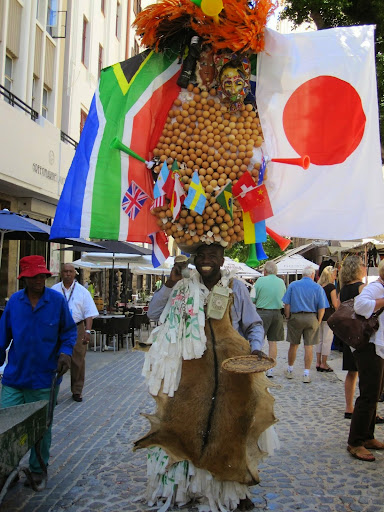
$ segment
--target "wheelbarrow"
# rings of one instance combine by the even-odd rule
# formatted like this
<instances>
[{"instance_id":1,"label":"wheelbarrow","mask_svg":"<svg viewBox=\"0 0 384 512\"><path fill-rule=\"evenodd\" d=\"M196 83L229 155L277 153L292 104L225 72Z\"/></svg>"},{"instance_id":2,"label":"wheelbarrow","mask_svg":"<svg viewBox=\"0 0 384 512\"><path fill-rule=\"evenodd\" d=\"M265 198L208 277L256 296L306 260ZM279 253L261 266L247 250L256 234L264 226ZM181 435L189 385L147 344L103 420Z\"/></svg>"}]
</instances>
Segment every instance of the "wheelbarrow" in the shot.
<instances>
[{"instance_id":1,"label":"wheelbarrow","mask_svg":"<svg viewBox=\"0 0 384 512\"><path fill-rule=\"evenodd\" d=\"M43 400L2 409L0 411L0 505L3 500L7 491L20 472L24 472L32 488L36 491L41 491L46 487L47 479L47 468L41 456L40 446L43 436L52 423L54 406L55 388L57 380L56 372L52 382L49 401ZM20 465L20 461L24 456L33 446L36 450L36 454L42 470L43 476L42 482L38 484L33 480L29 467Z\"/></svg>"}]
</instances>

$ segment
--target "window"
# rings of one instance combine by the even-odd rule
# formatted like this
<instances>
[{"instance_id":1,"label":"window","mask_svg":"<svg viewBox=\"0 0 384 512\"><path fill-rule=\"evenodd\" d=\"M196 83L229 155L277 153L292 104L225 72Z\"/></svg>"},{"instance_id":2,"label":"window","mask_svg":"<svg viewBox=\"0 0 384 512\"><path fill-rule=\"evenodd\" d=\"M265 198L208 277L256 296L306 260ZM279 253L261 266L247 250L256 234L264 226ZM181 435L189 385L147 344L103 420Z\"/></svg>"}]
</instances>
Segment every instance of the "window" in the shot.
<instances>
[{"instance_id":1,"label":"window","mask_svg":"<svg viewBox=\"0 0 384 512\"><path fill-rule=\"evenodd\" d=\"M7 55L6 56L5 67L4 86L7 90L11 91L12 89L13 77L12 79L13 71L13 62L12 58Z\"/></svg>"},{"instance_id":2,"label":"window","mask_svg":"<svg viewBox=\"0 0 384 512\"><path fill-rule=\"evenodd\" d=\"M102 67L103 69L103 48L101 44L99 44L99 48L98 63L98 77L100 78Z\"/></svg>"},{"instance_id":3,"label":"window","mask_svg":"<svg viewBox=\"0 0 384 512\"><path fill-rule=\"evenodd\" d=\"M52 34L53 28L57 26L57 11L58 7L57 4L57 0L48 0L47 7L47 24L46 22L47 27L46 29L48 33L52 36Z\"/></svg>"},{"instance_id":4,"label":"window","mask_svg":"<svg viewBox=\"0 0 384 512\"><path fill-rule=\"evenodd\" d=\"M101 0L101 11L104 16L105 16L105 0Z\"/></svg>"},{"instance_id":5,"label":"window","mask_svg":"<svg viewBox=\"0 0 384 512\"><path fill-rule=\"evenodd\" d=\"M81 108L80 117L80 136L84 127L85 122L87 118L87 112L86 112L82 109Z\"/></svg>"},{"instance_id":6,"label":"window","mask_svg":"<svg viewBox=\"0 0 384 512\"><path fill-rule=\"evenodd\" d=\"M44 87L43 91L42 104L42 116L46 119L48 119L48 109L49 95L49 91Z\"/></svg>"},{"instance_id":7,"label":"window","mask_svg":"<svg viewBox=\"0 0 384 512\"><path fill-rule=\"evenodd\" d=\"M120 0L117 0L116 13L116 21L115 34L118 39L120 39L121 26L121 5L119 1Z\"/></svg>"},{"instance_id":8,"label":"window","mask_svg":"<svg viewBox=\"0 0 384 512\"><path fill-rule=\"evenodd\" d=\"M142 9L141 8L141 0L134 0L133 5L133 10L136 17L139 13L140 13Z\"/></svg>"},{"instance_id":9,"label":"window","mask_svg":"<svg viewBox=\"0 0 384 512\"><path fill-rule=\"evenodd\" d=\"M81 60L85 67L88 67L89 49L89 26L88 21L84 15L83 19L83 23L82 42L82 51Z\"/></svg>"}]
</instances>

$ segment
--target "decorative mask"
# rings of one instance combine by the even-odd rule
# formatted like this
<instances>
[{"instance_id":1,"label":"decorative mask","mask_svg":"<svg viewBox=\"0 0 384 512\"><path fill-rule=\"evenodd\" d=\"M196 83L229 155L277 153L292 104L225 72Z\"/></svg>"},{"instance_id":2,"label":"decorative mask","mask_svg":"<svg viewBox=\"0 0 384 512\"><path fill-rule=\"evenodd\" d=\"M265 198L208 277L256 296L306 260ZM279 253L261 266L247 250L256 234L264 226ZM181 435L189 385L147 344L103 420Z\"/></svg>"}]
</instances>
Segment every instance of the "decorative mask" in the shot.
<instances>
[{"instance_id":1,"label":"decorative mask","mask_svg":"<svg viewBox=\"0 0 384 512\"><path fill-rule=\"evenodd\" d=\"M238 110L243 102L249 91L250 85L250 62L248 58L237 54L221 54L214 57L217 71L218 91L224 102L230 102L230 110Z\"/></svg>"},{"instance_id":2,"label":"decorative mask","mask_svg":"<svg viewBox=\"0 0 384 512\"><path fill-rule=\"evenodd\" d=\"M198 85L201 89L206 90L210 88L215 85L215 78L214 55L212 49L206 47L200 54L199 59L197 63L196 74L196 78Z\"/></svg>"}]
</instances>

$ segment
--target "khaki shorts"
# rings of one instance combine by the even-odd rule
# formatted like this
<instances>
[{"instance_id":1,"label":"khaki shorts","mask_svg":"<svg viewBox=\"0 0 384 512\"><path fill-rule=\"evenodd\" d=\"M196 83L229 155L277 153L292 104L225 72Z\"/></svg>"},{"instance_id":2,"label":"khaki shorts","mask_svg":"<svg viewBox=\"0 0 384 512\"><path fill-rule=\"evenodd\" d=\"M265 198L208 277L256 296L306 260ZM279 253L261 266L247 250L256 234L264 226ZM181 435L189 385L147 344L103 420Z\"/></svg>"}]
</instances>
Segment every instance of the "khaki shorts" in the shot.
<instances>
[{"instance_id":1,"label":"khaki shorts","mask_svg":"<svg viewBox=\"0 0 384 512\"><path fill-rule=\"evenodd\" d=\"M287 341L293 344L299 344L303 335L304 345L315 345L319 343L319 324L316 313L293 313L287 323Z\"/></svg>"},{"instance_id":2,"label":"khaki shorts","mask_svg":"<svg viewBox=\"0 0 384 512\"><path fill-rule=\"evenodd\" d=\"M268 341L279 341L284 340L283 317L280 309L258 309L257 311L263 322L264 331Z\"/></svg>"}]
</instances>

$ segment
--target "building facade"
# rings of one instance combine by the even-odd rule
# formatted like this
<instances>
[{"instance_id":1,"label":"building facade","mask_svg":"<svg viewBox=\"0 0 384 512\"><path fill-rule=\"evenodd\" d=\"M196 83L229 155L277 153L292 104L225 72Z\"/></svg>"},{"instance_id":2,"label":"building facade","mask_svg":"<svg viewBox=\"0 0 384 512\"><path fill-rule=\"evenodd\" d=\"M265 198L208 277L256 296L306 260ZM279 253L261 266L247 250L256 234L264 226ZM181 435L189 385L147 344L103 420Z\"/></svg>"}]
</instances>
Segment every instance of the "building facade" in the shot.
<instances>
[{"instance_id":1,"label":"building facade","mask_svg":"<svg viewBox=\"0 0 384 512\"><path fill-rule=\"evenodd\" d=\"M97 87L99 75L102 68L132 56L139 48L130 26L134 16L134 9L140 9L140 3L128 0L5 0L0 0L0 124L1 128L0 149L2 156L0 163L0 209L6 208L51 225L56 208L94 92ZM46 257L52 270L57 273L62 257L58 245L32 241L5 241L0 272L0 304L17 289L18 260L26 254L40 254Z\"/></svg>"}]
</instances>

